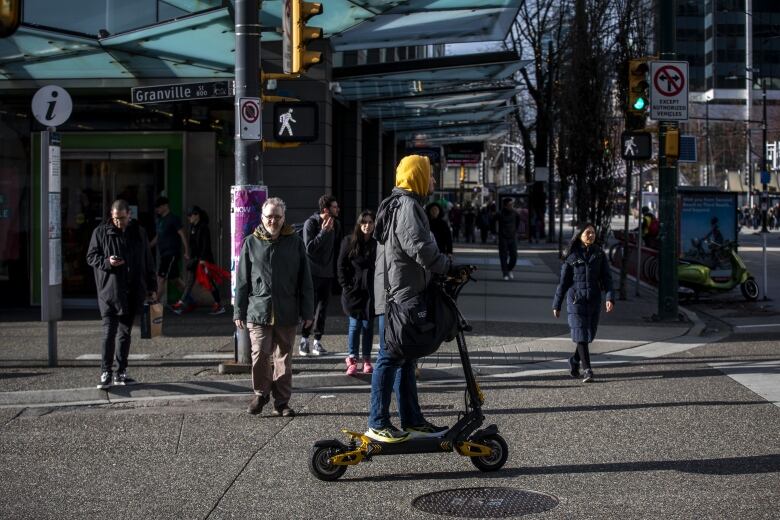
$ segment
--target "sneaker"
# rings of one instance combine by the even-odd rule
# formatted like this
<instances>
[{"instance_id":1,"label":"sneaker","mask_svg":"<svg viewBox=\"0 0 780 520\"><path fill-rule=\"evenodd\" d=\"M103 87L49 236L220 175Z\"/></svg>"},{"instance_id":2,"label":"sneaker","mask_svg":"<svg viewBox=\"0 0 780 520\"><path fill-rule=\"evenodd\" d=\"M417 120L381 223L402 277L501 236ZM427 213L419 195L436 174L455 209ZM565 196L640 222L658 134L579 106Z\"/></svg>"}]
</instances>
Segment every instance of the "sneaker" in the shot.
<instances>
[{"instance_id":1,"label":"sneaker","mask_svg":"<svg viewBox=\"0 0 780 520\"><path fill-rule=\"evenodd\" d=\"M568 359L568 363L571 377L574 378L578 378L581 376L580 371L580 364L575 362L573 356Z\"/></svg>"},{"instance_id":2,"label":"sneaker","mask_svg":"<svg viewBox=\"0 0 780 520\"><path fill-rule=\"evenodd\" d=\"M276 408L271 412L273 416L292 417L296 416L295 415L295 411L287 406L283 406L281 409L277 408Z\"/></svg>"},{"instance_id":3,"label":"sneaker","mask_svg":"<svg viewBox=\"0 0 780 520\"><path fill-rule=\"evenodd\" d=\"M302 337L299 344L299 355L302 356L308 356L310 352L308 338L306 338Z\"/></svg>"},{"instance_id":4,"label":"sneaker","mask_svg":"<svg viewBox=\"0 0 780 520\"><path fill-rule=\"evenodd\" d=\"M224 307L220 304L214 303L211 308L211 309L209 313L211 315L220 315L225 313L226 311Z\"/></svg>"},{"instance_id":5,"label":"sneaker","mask_svg":"<svg viewBox=\"0 0 780 520\"><path fill-rule=\"evenodd\" d=\"M319 340L315 339L313 343L312 354L316 356L327 354L327 350L324 347Z\"/></svg>"},{"instance_id":6,"label":"sneaker","mask_svg":"<svg viewBox=\"0 0 780 520\"><path fill-rule=\"evenodd\" d=\"M436 437L440 436L450 428L446 427L442 427L436 426L427 421L422 424L417 426L404 427L404 430L412 436L417 437Z\"/></svg>"},{"instance_id":7,"label":"sneaker","mask_svg":"<svg viewBox=\"0 0 780 520\"><path fill-rule=\"evenodd\" d=\"M173 311L175 314L180 315L192 312L193 311L197 308L197 305L193 304L188 304L182 306L178 308L174 308ZM182 302L179 302L175 305L177 305Z\"/></svg>"},{"instance_id":8,"label":"sneaker","mask_svg":"<svg viewBox=\"0 0 780 520\"><path fill-rule=\"evenodd\" d=\"M582 382L585 383L592 382L594 378L593 373L591 369L586 369L584 372L583 378Z\"/></svg>"},{"instance_id":9,"label":"sneaker","mask_svg":"<svg viewBox=\"0 0 780 520\"><path fill-rule=\"evenodd\" d=\"M183 301L179 300L174 304L169 307L174 311L179 311L185 308L185 304Z\"/></svg>"},{"instance_id":10,"label":"sneaker","mask_svg":"<svg viewBox=\"0 0 780 520\"><path fill-rule=\"evenodd\" d=\"M112 373L109 371L102 371L99 382L96 387L98 389L106 389L111 387L112 381Z\"/></svg>"},{"instance_id":11,"label":"sneaker","mask_svg":"<svg viewBox=\"0 0 780 520\"><path fill-rule=\"evenodd\" d=\"M346 375L351 376L355 375L355 372L356 374L358 368L356 359L353 357L347 357L345 361L347 366L346 373Z\"/></svg>"},{"instance_id":12,"label":"sneaker","mask_svg":"<svg viewBox=\"0 0 780 520\"><path fill-rule=\"evenodd\" d=\"M116 385L122 386L134 384L137 382L135 380L129 377L126 370L122 370L113 375L113 384Z\"/></svg>"},{"instance_id":13,"label":"sneaker","mask_svg":"<svg viewBox=\"0 0 780 520\"><path fill-rule=\"evenodd\" d=\"M378 429L370 428L365 432L366 436L376 441L389 443L402 442L408 440L409 436L408 432L400 430L391 425L386 427Z\"/></svg>"},{"instance_id":14,"label":"sneaker","mask_svg":"<svg viewBox=\"0 0 780 520\"><path fill-rule=\"evenodd\" d=\"M249 414L256 415L261 413L264 406L269 402L270 398L269 396L255 395L247 410Z\"/></svg>"},{"instance_id":15,"label":"sneaker","mask_svg":"<svg viewBox=\"0 0 780 520\"><path fill-rule=\"evenodd\" d=\"M510 278L508 274L506 274L503 276L503 280L508 281Z\"/></svg>"},{"instance_id":16,"label":"sneaker","mask_svg":"<svg viewBox=\"0 0 780 520\"><path fill-rule=\"evenodd\" d=\"M513 272L509 272L508 275L510 279L514 279L514 277Z\"/></svg>"},{"instance_id":17,"label":"sneaker","mask_svg":"<svg viewBox=\"0 0 780 520\"><path fill-rule=\"evenodd\" d=\"M373 372L373 367L369 358L364 358L363 367L363 373L366 374L372 374Z\"/></svg>"}]
</instances>

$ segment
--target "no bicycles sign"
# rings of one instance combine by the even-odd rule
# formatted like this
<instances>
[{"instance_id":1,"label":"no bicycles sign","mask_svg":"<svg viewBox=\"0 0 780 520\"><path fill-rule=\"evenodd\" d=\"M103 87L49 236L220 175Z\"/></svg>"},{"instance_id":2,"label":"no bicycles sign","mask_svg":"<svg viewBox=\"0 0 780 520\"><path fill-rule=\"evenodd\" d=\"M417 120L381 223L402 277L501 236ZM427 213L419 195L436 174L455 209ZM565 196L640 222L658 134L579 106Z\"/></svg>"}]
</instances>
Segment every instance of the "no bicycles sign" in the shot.
<instances>
[{"instance_id":1,"label":"no bicycles sign","mask_svg":"<svg viewBox=\"0 0 780 520\"><path fill-rule=\"evenodd\" d=\"M239 123L239 138L242 140L262 140L261 100L258 98L240 98L236 107L238 114L237 120Z\"/></svg>"},{"instance_id":2,"label":"no bicycles sign","mask_svg":"<svg viewBox=\"0 0 780 520\"><path fill-rule=\"evenodd\" d=\"M651 61L650 66L650 117L655 120L664 121L688 121L688 99L689 95L688 82L688 62L682 61Z\"/></svg>"}]
</instances>

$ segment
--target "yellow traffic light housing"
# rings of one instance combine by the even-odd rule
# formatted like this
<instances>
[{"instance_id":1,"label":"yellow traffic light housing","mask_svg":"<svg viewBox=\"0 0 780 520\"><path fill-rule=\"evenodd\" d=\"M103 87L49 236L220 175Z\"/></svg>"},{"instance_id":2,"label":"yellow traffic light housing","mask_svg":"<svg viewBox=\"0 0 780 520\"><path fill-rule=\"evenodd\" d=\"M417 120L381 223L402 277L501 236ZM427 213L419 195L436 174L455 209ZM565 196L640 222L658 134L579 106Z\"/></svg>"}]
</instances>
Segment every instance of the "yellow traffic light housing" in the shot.
<instances>
[{"instance_id":1,"label":"yellow traffic light housing","mask_svg":"<svg viewBox=\"0 0 780 520\"><path fill-rule=\"evenodd\" d=\"M321 3L305 2L301 0L291 0L291 26L292 31L291 46L291 70L284 72L292 74L304 72L310 67L321 62L321 52L312 51L306 50L306 45L312 40L322 38L322 28L316 27L310 27L305 24L312 17L321 14L323 10Z\"/></svg>"},{"instance_id":2,"label":"yellow traffic light housing","mask_svg":"<svg viewBox=\"0 0 780 520\"><path fill-rule=\"evenodd\" d=\"M649 68L645 59L629 59L628 79L627 112L639 115L643 115L649 110L649 88L648 77Z\"/></svg>"},{"instance_id":3,"label":"yellow traffic light housing","mask_svg":"<svg viewBox=\"0 0 780 520\"><path fill-rule=\"evenodd\" d=\"M0 38L5 38L11 36L17 30L21 23L22 10L21 7L21 0L0 0Z\"/></svg>"}]
</instances>

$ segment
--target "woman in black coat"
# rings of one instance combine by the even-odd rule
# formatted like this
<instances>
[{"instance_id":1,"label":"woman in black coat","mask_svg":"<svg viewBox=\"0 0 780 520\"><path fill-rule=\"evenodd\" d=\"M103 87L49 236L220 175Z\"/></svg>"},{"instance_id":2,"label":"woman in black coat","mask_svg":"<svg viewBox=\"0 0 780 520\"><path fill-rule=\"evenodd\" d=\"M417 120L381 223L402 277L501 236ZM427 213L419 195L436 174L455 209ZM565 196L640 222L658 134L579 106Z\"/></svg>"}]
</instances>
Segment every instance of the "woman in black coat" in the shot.
<instances>
[{"instance_id":1,"label":"woman in black coat","mask_svg":"<svg viewBox=\"0 0 780 520\"><path fill-rule=\"evenodd\" d=\"M337 266L338 281L342 288L341 302L344 312L349 318L347 370L346 375L354 375L358 369L358 357L362 342L363 373L372 374L371 355L373 339L374 299L374 278L377 243L373 236L375 218L373 212L367 210L362 212L351 235L344 238L341 245Z\"/></svg>"},{"instance_id":2,"label":"woman in black coat","mask_svg":"<svg viewBox=\"0 0 780 520\"><path fill-rule=\"evenodd\" d=\"M198 206L193 206L186 212L190 224L189 237L189 257L186 262L187 278L184 291L180 300L173 307L175 313L180 314L193 311L197 307L191 293L196 282L197 272L199 264L205 265L214 263L207 213ZM212 278L208 277L212 297L214 301L209 314L214 315L224 314L225 310L221 303L219 288Z\"/></svg>"},{"instance_id":3,"label":"woman in black coat","mask_svg":"<svg viewBox=\"0 0 780 520\"><path fill-rule=\"evenodd\" d=\"M451 255L453 251L453 247L452 234L448 224L442 217L441 208L438 203L431 203L426 206L426 212L429 220L431 232L432 232L440 252L444 254Z\"/></svg>"},{"instance_id":4,"label":"woman in black coat","mask_svg":"<svg viewBox=\"0 0 780 520\"><path fill-rule=\"evenodd\" d=\"M568 318L572 340L578 345L573 355L568 361L572 377L576 378L580 377L580 362L584 371L583 382L590 382L594 378L590 363L589 345L595 338L599 319L602 298L601 292L606 291L606 311L611 312L614 307L611 273L607 257L601 247L596 244L596 232L593 224L587 223L577 231L563 255L560 279L553 303L553 316L559 317L563 298L566 297Z\"/></svg>"}]
</instances>

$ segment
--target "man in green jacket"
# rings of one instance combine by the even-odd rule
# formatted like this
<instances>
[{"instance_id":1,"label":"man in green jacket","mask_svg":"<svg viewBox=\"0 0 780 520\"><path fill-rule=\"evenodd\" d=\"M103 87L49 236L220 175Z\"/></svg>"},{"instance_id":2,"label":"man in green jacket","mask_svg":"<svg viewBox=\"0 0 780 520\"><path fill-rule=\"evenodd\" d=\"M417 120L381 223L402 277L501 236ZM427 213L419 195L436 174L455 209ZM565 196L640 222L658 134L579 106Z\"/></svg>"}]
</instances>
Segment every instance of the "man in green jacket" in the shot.
<instances>
[{"instance_id":1,"label":"man in green jacket","mask_svg":"<svg viewBox=\"0 0 780 520\"><path fill-rule=\"evenodd\" d=\"M248 407L249 414L259 414L274 394L274 415L293 416L294 412L288 405L292 389L292 347L300 318L305 328L312 323L314 311L313 285L303 242L291 226L285 224L286 204L280 199L275 197L266 200L262 207L261 223L252 234L245 238L238 264L234 312L234 321L238 330L248 326L252 349L252 381L255 397Z\"/></svg>"}]
</instances>

